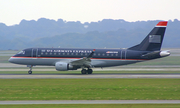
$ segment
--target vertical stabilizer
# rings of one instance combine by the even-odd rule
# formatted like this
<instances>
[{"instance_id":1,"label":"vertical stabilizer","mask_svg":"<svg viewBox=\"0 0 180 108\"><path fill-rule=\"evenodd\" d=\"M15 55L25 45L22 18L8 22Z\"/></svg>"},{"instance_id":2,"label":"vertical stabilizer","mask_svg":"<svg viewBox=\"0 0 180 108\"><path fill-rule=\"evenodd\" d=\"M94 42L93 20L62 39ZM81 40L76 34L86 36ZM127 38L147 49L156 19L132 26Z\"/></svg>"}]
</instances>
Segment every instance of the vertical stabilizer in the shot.
<instances>
[{"instance_id":1,"label":"vertical stabilizer","mask_svg":"<svg viewBox=\"0 0 180 108\"><path fill-rule=\"evenodd\" d=\"M133 50L148 51L157 51L161 49L162 44L166 28L168 22L166 21L162 21L158 23L153 29L140 44L137 45L130 48L128 49Z\"/></svg>"}]
</instances>

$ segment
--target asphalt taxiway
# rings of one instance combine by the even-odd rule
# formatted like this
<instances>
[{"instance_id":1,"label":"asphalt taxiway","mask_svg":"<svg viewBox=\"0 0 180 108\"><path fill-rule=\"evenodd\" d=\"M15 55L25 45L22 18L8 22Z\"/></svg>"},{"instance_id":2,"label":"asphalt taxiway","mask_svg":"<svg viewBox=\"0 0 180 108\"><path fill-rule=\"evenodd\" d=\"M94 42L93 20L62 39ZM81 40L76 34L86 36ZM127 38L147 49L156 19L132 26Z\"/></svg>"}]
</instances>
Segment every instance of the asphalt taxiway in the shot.
<instances>
[{"instance_id":1,"label":"asphalt taxiway","mask_svg":"<svg viewBox=\"0 0 180 108\"><path fill-rule=\"evenodd\" d=\"M48 74L40 74L32 75L34 74L28 75L29 74L24 75L26 74L15 75L11 74L6 74L8 75L0 75L0 79L68 79L72 78L77 79L86 79L99 78L103 79L104 78L180 78L180 74L95 74L87 75L89 74L84 75L80 74L60 74L62 75L54 74L55 75L51 74L50 75Z\"/></svg>"}]
</instances>

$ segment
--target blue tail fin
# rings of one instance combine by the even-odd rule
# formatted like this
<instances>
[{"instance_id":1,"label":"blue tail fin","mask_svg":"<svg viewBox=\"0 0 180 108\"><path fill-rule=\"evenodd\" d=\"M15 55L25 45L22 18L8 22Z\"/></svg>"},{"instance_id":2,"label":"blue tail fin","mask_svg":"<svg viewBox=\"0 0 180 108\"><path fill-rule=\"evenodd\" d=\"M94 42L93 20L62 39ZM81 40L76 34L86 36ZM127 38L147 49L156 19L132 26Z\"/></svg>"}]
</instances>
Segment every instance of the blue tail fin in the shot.
<instances>
[{"instance_id":1,"label":"blue tail fin","mask_svg":"<svg viewBox=\"0 0 180 108\"><path fill-rule=\"evenodd\" d=\"M162 44L166 28L168 22L166 21L162 21L158 23L153 29L140 44L134 46L127 49L133 50L148 51L157 51L161 49Z\"/></svg>"}]
</instances>

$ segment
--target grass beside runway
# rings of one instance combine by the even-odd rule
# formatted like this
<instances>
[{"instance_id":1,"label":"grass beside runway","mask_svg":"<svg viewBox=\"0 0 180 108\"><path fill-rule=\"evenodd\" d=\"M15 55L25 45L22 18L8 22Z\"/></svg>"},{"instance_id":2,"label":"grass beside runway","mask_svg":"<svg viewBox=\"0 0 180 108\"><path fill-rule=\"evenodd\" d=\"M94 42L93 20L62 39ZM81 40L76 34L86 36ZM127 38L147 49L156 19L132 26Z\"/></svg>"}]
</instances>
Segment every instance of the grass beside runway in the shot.
<instances>
[{"instance_id":1,"label":"grass beside runway","mask_svg":"<svg viewBox=\"0 0 180 108\"><path fill-rule=\"evenodd\" d=\"M13 108L33 108L31 107L36 108L58 108L63 107L63 108L65 107L70 108L74 107L72 108L179 108L180 106L180 104L58 104L52 105L46 104L48 105L0 105L1 108L10 108L8 107Z\"/></svg>"},{"instance_id":2,"label":"grass beside runway","mask_svg":"<svg viewBox=\"0 0 180 108\"><path fill-rule=\"evenodd\" d=\"M180 79L0 79L0 100L180 100Z\"/></svg>"}]
</instances>

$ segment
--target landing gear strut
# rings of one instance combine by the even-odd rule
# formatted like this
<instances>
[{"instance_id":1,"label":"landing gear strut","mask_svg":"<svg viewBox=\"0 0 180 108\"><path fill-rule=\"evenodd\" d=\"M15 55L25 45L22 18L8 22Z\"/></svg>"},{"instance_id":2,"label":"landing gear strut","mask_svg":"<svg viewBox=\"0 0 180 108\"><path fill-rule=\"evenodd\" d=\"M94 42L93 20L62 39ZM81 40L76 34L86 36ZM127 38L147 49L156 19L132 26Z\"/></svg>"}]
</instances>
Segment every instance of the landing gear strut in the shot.
<instances>
[{"instance_id":1,"label":"landing gear strut","mask_svg":"<svg viewBox=\"0 0 180 108\"><path fill-rule=\"evenodd\" d=\"M82 69L81 72L83 74L88 74L86 73L91 74L92 74L93 70L91 69L89 69L85 70L87 69Z\"/></svg>"},{"instance_id":2,"label":"landing gear strut","mask_svg":"<svg viewBox=\"0 0 180 108\"><path fill-rule=\"evenodd\" d=\"M34 66L31 65L26 66L30 68L30 71L29 69L28 74L32 74L32 67Z\"/></svg>"}]
</instances>

